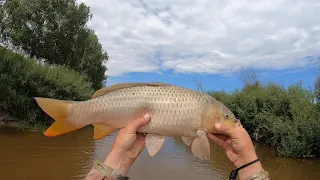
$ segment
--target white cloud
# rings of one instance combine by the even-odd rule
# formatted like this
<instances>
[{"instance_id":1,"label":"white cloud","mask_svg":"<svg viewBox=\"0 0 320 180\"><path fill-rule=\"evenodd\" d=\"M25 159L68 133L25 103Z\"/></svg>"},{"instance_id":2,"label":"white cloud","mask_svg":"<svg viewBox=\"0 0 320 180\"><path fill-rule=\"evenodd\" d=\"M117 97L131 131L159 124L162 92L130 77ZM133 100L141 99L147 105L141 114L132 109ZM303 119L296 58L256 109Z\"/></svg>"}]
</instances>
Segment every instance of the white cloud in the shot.
<instances>
[{"instance_id":1,"label":"white cloud","mask_svg":"<svg viewBox=\"0 0 320 180\"><path fill-rule=\"evenodd\" d=\"M289 68L304 68L313 61L309 59L307 60L301 59L307 56L320 56L320 1L316 0L265 0L261 1L253 0L199 0L195 1L177 0L173 1L141 0L128 1L124 0L83 0L91 9L93 16L90 26L95 30L104 48L108 53L110 58L107 64L109 76L117 76L130 72L157 72L170 69L182 73L221 73L234 71L243 67L280 69Z\"/></svg>"}]
</instances>

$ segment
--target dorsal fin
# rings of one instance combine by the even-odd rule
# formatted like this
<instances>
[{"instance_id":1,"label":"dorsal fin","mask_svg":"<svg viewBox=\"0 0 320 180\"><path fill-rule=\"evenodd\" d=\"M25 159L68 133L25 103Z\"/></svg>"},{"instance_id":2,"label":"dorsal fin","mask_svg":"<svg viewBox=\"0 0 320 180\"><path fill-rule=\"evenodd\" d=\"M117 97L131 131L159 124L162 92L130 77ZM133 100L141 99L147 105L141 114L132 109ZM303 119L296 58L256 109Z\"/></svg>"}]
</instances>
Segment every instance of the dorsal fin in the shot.
<instances>
[{"instance_id":1,"label":"dorsal fin","mask_svg":"<svg viewBox=\"0 0 320 180\"><path fill-rule=\"evenodd\" d=\"M92 99L99 97L106 94L107 93L116 90L132 87L143 86L172 86L174 85L158 82L154 82L150 83L123 83L112 85L108 87L103 88L99 90L98 90L93 94Z\"/></svg>"}]
</instances>

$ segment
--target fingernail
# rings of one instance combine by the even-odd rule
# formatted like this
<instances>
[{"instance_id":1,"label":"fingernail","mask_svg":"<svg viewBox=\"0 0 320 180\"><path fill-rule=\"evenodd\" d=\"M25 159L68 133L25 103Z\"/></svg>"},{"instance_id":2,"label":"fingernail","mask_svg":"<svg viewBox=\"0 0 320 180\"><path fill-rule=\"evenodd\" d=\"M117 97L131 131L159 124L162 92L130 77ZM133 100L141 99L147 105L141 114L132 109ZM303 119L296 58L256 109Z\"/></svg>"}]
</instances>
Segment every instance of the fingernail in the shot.
<instances>
[{"instance_id":1,"label":"fingernail","mask_svg":"<svg viewBox=\"0 0 320 180\"><path fill-rule=\"evenodd\" d=\"M143 116L145 120L150 120L150 116L151 118L150 114L146 114Z\"/></svg>"},{"instance_id":2,"label":"fingernail","mask_svg":"<svg viewBox=\"0 0 320 180\"><path fill-rule=\"evenodd\" d=\"M216 129L218 129L222 126L221 125L220 123L216 123L215 126Z\"/></svg>"}]
</instances>

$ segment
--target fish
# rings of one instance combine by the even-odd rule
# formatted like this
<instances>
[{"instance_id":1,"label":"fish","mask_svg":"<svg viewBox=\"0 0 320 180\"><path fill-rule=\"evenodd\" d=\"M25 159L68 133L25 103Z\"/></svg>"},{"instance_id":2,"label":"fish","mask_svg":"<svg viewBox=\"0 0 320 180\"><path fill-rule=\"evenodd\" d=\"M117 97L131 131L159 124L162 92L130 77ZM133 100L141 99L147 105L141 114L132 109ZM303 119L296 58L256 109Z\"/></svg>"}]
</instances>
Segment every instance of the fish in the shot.
<instances>
[{"instance_id":1,"label":"fish","mask_svg":"<svg viewBox=\"0 0 320 180\"><path fill-rule=\"evenodd\" d=\"M190 89L170 84L159 82L151 82L147 83L135 82L133 83L122 83L113 85L97 90L90 99L83 101L76 101L64 100L41 97L34 97L39 107L55 121L44 133L44 136L53 137L75 131L89 125L93 125L93 139L98 140L110 134L116 130L125 127L129 123L139 117L147 113L151 115L151 120L145 125L137 130L138 132L146 134L145 139L145 146L150 156L155 156L160 150L168 137L176 137L181 138L185 145L191 146L191 152L198 158L202 160L210 160L210 145L206 133L218 133L214 127L215 123L222 123L229 126L236 127L242 124L226 106L208 94Z\"/></svg>"}]
</instances>

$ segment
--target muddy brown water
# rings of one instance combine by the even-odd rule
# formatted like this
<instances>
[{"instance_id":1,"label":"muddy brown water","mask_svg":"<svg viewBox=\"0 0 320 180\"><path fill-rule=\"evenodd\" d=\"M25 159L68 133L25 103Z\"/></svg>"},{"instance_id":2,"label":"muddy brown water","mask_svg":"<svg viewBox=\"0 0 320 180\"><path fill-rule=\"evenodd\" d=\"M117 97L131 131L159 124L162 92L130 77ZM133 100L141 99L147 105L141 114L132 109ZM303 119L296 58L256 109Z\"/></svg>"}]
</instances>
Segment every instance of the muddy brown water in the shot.
<instances>
[{"instance_id":1,"label":"muddy brown water","mask_svg":"<svg viewBox=\"0 0 320 180\"><path fill-rule=\"evenodd\" d=\"M97 141L92 140L93 129L90 127L71 133L54 138L50 138L38 133L25 132L7 128L0 128L0 180L7 180L16 179L23 180L47 179L45 180L83 179L90 170L95 159L103 160L111 149L116 133ZM170 179L175 180L179 179L190 180L214 180L227 179L230 172L233 168L222 150L211 142L211 153L212 157L210 162L203 162L195 158L191 153L189 148L179 141L169 138L160 152L154 157L149 157L145 149L131 168L128 174L131 180L140 179L150 179L157 180ZM288 158L278 157L272 148L262 145L256 145L257 152L265 169L269 171L271 175L271 179L292 180L299 180L318 179L320 176L320 159L308 159Z\"/></svg>"}]
</instances>

